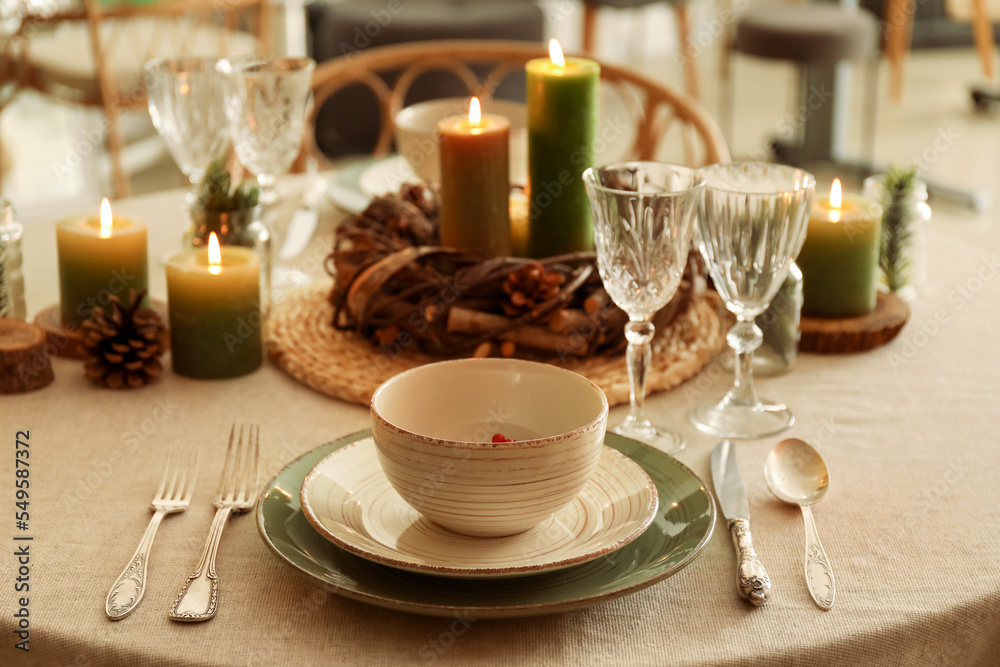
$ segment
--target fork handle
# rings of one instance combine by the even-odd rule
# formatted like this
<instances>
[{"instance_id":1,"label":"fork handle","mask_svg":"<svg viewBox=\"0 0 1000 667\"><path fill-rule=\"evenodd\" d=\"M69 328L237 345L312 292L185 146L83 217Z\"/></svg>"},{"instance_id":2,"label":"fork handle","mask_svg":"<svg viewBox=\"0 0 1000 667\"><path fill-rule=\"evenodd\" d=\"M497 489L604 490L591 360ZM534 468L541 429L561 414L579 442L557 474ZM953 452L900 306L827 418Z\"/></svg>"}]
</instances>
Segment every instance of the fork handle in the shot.
<instances>
[{"instance_id":1,"label":"fork handle","mask_svg":"<svg viewBox=\"0 0 1000 667\"><path fill-rule=\"evenodd\" d=\"M106 614L110 620L121 620L135 610L142 598L145 590L148 563L149 557L158 527L166 512L156 509L137 548L129 562L112 586L106 599Z\"/></svg>"},{"instance_id":2,"label":"fork handle","mask_svg":"<svg viewBox=\"0 0 1000 667\"><path fill-rule=\"evenodd\" d=\"M196 570L189 576L169 612L169 616L172 620L186 622L195 622L207 620L214 616L218 606L219 586L215 568L215 560L223 529L231 511L230 507L222 507L217 509L209 535Z\"/></svg>"}]
</instances>

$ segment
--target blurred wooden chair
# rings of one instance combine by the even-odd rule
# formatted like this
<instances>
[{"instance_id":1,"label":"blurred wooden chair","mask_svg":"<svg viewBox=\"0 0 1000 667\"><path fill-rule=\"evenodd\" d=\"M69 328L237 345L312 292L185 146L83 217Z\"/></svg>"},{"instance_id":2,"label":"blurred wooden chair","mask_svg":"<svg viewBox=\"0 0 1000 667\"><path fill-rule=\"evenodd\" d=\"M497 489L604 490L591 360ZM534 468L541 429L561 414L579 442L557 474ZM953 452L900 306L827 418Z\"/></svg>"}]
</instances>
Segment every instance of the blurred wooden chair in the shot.
<instances>
[{"instance_id":1,"label":"blurred wooden chair","mask_svg":"<svg viewBox=\"0 0 1000 667\"><path fill-rule=\"evenodd\" d=\"M0 9L0 113L12 99L13 100L20 87L20 78L18 50L16 41L13 39L11 27L7 25L10 18L3 9ZM12 160L5 145L2 134L2 127L0 127L0 193L3 189L2 185L5 175L10 171ZM15 22L16 17L12 17Z\"/></svg>"},{"instance_id":2,"label":"blurred wooden chair","mask_svg":"<svg viewBox=\"0 0 1000 667\"><path fill-rule=\"evenodd\" d=\"M395 116L404 106L408 91L415 81L428 72L450 72L463 83L469 94L488 99L508 74L522 70L528 60L548 56L547 46L523 42L446 40L418 42L369 49L321 63L313 75L314 100L307 139L311 152L321 158L315 144L315 120L324 103L338 90L357 84L365 86L379 102L380 131L371 155L384 156L393 146ZM598 141L607 145L604 157L614 148L613 159L660 159L696 167L730 160L729 152L718 125L698 103L688 95L625 67L601 63L602 125L598 132ZM488 65L488 75L481 77L474 73L472 67ZM401 72L390 85L383 76L385 72Z\"/></svg>"},{"instance_id":3,"label":"blurred wooden chair","mask_svg":"<svg viewBox=\"0 0 1000 667\"><path fill-rule=\"evenodd\" d=\"M700 100L701 94L700 79L697 66L697 57L691 37L691 25L688 9L689 0L583 0L584 15L583 20L583 51L591 55L595 49L597 19L599 10L603 8L611 8L621 10L642 8L657 3L663 3L673 6L677 25L678 39L686 90L693 97Z\"/></svg>"},{"instance_id":4,"label":"blurred wooden chair","mask_svg":"<svg viewBox=\"0 0 1000 667\"><path fill-rule=\"evenodd\" d=\"M28 0L12 0L24 6L24 15L14 39L21 41L21 82L52 98L67 103L103 107L105 120L101 129L109 151L114 192L118 198L130 194L130 180L122 161L123 141L118 121L122 111L146 108L143 80L143 65L147 60L158 57L233 55L266 51L270 34L270 9L268 0L158 0L154 2L115 2L110 4L96 0L79 0L82 4L51 14L34 11Z\"/></svg>"},{"instance_id":5,"label":"blurred wooden chair","mask_svg":"<svg viewBox=\"0 0 1000 667\"><path fill-rule=\"evenodd\" d=\"M996 46L991 17L985 0L973 0L972 24L974 35L974 42L980 58L985 78L991 81L995 81L995 72L994 63L996 56Z\"/></svg>"},{"instance_id":6,"label":"blurred wooden chair","mask_svg":"<svg viewBox=\"0 0 1000 667\"><path fill-rule=\"evenodd\" d=\"M887 0L885 4L883 23L885 27L885 53L890 69L890 98L899 102L902 98L905 64L911 49L917 0ZM953 9L949 13L955 20L967 20L971 23L974 45L979 56L984 77L990 82L995 82L996 72L994 63L996 58L996 47L992 23L986 0L972 0L968 2L959 2L948 5Z\"/></svg>"}]
</instances>

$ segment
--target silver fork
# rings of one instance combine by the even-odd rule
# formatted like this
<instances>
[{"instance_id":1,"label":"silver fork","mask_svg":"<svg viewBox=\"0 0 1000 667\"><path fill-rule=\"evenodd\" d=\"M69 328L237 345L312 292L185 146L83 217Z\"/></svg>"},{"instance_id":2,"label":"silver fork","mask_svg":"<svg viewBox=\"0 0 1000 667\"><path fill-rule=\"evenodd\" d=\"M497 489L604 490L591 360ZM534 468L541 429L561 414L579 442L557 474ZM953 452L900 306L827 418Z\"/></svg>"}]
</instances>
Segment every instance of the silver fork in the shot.
<instances>
[{"instance_id":1,"label":"silver fork","mask_svg":"<svg viewBox=\"0 0 1000 667\"><path fill-rule=\"evenodd\" d=\"M219 586L215 568L215 558L225 523L232 512L247 511L252 507L256 497L259 453L259 426L249 425L247 429L247 437L244 443L244 426L241 425L237 441L234 423L231 432L225 462L214 504L217 509L201 558L193 574L188 578L169 612L169 617L177 621L194 622L208 620L214 616L218 607Z\"/></svg>"},{"instance_id":2,"label":"silver fork","mask_svg":"<svg viewBox=\"0 0 1000 667\"><path fill-rule=\"evenodd\" d=\"M155 536L162 519L167 514L184 511L189 507L197 475L198 452L176 451L172 446L169 451L163 477L151 505L154 513L140 542L130 561L110 589L106 601L106 614L112 620L123 619L136 609L143 596L146 584L148 563Z\"/></svg>"}]
</instances>

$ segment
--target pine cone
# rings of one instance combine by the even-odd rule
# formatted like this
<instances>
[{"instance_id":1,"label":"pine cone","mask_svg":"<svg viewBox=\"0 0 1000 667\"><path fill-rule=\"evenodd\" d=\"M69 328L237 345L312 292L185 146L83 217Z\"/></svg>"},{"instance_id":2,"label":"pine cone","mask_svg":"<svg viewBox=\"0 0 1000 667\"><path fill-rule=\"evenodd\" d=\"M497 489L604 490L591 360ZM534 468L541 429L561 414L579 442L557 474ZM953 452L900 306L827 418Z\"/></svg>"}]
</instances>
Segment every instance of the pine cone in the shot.
<instances>
[{"instance_id":1,"label":"pine cone","mask_svg":"<svg viewBox=\"0 0 1000 667\"><path fill-rule=\"evenodd\" d=\"M509 303L504 303L503 308L507 317L513 317L532 310L541 304L555 297L560 292L560 287L565 281L565 276L555 271L547 271L541 263L529 263L510 273L503 284L503 290L509 297Z\"/></svg>"},{"instance_id":2,"label":"pine cone","mask_svg":"<svg viewBox=\"0 0 1000 667\"><path fill-rule=\"evenodd\" d=\"M140 387L153 381L164 370L159 359L164 351L165 326L159 315L150 308L139 308L147 290L138 293L131 291L128 307L123 307L117 295L111 295L112 311L110 317L101 308L94 308L92 318L82 323L83 341L86 355L85 370L86 376L99 385L115 389Z\"/></svg>"}]
</instances>

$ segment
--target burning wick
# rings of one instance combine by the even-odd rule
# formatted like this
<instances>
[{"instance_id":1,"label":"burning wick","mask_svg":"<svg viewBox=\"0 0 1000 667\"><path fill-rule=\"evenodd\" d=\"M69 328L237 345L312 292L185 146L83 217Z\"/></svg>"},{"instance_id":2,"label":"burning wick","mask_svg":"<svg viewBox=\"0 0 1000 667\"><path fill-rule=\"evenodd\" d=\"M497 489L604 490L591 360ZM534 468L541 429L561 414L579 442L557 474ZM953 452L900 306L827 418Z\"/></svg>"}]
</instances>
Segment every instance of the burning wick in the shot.
<instances>
[{"instance_id":1,"label":"burning wick","mask_svg":"<svg viewBox=\"0 0 1000 667\"><path fill-rule=\"evenodd\" d=\"M476 96L471 99L468 120L470 124L478 126L481 122L482 115L480 102Z\"/></svg>"},{"instance_id":2,"label":"burning wick","mask_svg":"<svg viewBox=\"0 0 1000 667\"><path fill-rule=\"evenodd\" d=\"M841 217L842 195L842 187L839 179L834 179L831 188L829 202L832 209L830 212L830 218L832 222L839 222Z\"/></svg>"},{"instance_id":3,"label":"burning wick","mask_svg":"<svg viewBox=\"0 0 1000 667\"><path fill-rule=\"evenodd\" d=\"M220 274L221 270L221 251L219 242L215 232L210 233L208 245L208 250L209 272L214 275Z\"/></svg>"},{"instance_id":4,"label":"burning wick","mask_svg":"<svg viewBox=\"0 0 1000 667\"><path fill-rule=\"evenodd\" d=\"M100 212L100 238L110 238L112 234L112 229L113 225L112 216L109 200L107 198L103 198L101 203Z\"/></svg>"},{"instance_id":5,"label":"burning wick","mask_svg":"<svg viewBox=\"0 0 1000 667\"><path fill-rule=\"evenodd\" d=\"M554 64L560 67L565 67L565 61L563 52L557 40L552 38L549 43L549 50L550 58Z\"/></svg>"}]
</instances>

